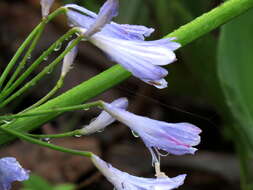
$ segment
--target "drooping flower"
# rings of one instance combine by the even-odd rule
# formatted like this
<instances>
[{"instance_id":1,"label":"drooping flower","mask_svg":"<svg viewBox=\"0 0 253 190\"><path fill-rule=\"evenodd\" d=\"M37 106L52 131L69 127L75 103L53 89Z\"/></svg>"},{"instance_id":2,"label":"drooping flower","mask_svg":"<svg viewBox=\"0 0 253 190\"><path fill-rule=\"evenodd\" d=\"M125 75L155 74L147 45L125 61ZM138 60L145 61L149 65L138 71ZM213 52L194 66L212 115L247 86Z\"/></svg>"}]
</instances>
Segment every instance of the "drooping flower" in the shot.
<instances>
[{"instance_id":1,"label":"drooping flower","mask_svg":"<svg viewBox=\"0 0 253 190\"><path fill-rule=\"evenodd\" d=\"M167 177L155 178L145 178L141 177L133 176L125 172L123 172L113 167L108 163L107 163L101 159L97 156L93 154L91 159L94 164L107 179L107 180L113 184L116 190L169 190L177 188L183 184L186 176L185 174L175 177L171 178Z\"/></svg>"},{"instance_id":2,"label":"drooping flower","mask_svg":"<svg viewBox=\"0 0 253 190\"><path fill-rule=\"evenodd\" d=\"M81 129L81 133L85 135L91 134L102 130L109 125L115 121L115 118L113 117L105 111L102 111L98 117L92 120L92 122L88 125ZM118 99L113 101L111 104L112 105L119 108L123 109L127 109L128 105L128 101L127 98L120 98Z\"/></svg>"},{"instance_id":3,"label":"drooping flower","mask_svg":"<svg viewBox=\"0 0 253 190\"><path fill-rule=\"evenodd\" d=\"M104 110L111 114L114 118L128 126L131 130L137 133L142 139L150 151L153 159L153 163L159 162L159 149L175 155L194 154L197 149L192 147L200 144L200 136L201 130L197 127L189 123L169 123L148 118L148 117L139 116L119 108L107 103L104 103Z\"/></svg>"},{"instance_id":4,"label":"drooping flower","mask_svg":"<svg viewBox=\"0 0 253 190\"><path fill-rule=\"evenodd\" d=\"M95 33L91 36L88 34L89 41L105 52L112 60L120 64L129 71L136 77L141 79L141 80L158 88L163 88L167 87L167 83L164 77L166 77L168 73L166 69L159 66L161 66L169 64L175 61L176 57L173 51L181 46L179 44L172 41L176 38L170 38L153 41L144 41L145 37L149 36L154 30L144 26L128 25L122 25L112 22L108 24L105 23L102 29L102 25L99 25L100 32ZM84 36L95 24L97 20L100 20L103 15L99 13L98 15L84 8L73 5L67 5L68 10L68 17L71 24L81 28L80 30ZM106 12L116 12L109 9L103 10Z\"/></svg>"},{"instance_id":5,"label":"drooping flower","mask_svg":"<svg viewBox=\"0 0 253 190\"><path fill-rule=\"evenodd\" d=\"M11 187L11 183L15 181L21 181L28 180L29 176L29 172L27 170L23 169L19 163L15 158L11 157L7 157L0 159L0 190L9 190Z\"/></svg>"},{"instance_id":6,"label":"drooping flower","mask_svg":"<svg viewBox=\"0 0 253 190\"><path fill-rule=\"evenodd\" d=\"M77 46L75 46L69 53L68 52L64 58L61 72L61 76L65 76L69 71L72 67L73 62L74 64L74 60L76 57L77 53L78 49L77 51ZM71 40L68 44L67 48L69 47L72 42Z\"/></svg>"},{"instance_id":7,"label":"drooping flower","mask_svg":"<svg viewBox=\"0 0 253 190\"><path fill-rule=\"evenodd\" d=\"M49 16L48 15L50 11L50 9L54 2L54 0L41 0L40 2L41 6L42 16L43 17Z\"/></svg>"}]
</instances>

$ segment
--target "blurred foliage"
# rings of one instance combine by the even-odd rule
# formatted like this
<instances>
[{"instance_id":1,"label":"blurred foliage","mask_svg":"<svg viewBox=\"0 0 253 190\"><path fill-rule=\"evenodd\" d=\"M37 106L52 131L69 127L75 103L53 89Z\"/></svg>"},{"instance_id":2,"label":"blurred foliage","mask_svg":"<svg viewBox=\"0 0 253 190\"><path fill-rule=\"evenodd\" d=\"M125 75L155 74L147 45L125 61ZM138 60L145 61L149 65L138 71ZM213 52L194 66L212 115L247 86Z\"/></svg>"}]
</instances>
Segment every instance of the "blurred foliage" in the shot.
<instances>
[{"instance_id":1,"label":"blurred foliage","mask_svg":"<svg viewBox=\"0 0 253 190\"><path fill-rule=\"evenodd\" d=\"M74 190L75 188L76 187L72 184L65 184L54 186L53 186L46 181L46 180L39 176L33 174L33 175L30 176L29 180L23 182L24 186L21 190L53 190Z\"/></svg>"},{"instance_id":2,"label":"blurred foliage","mask_svg":"<svg viewBox=\"0 0 253 190\"><path fill-rule=\"evenodd\" d=\"M253 56L252 52L253 46L253 37L252 39L253 27L252 21L253 17L253 11L251 10L223 27L220 39L218 59L219 63L218 66L219 78L221 82L227 104L235 120L232 124L235 130L234 137L238 152L241 159L242 177L243 189L252 189L253 173L252 163L253 157L252 153L253 143L253 90L252 86Z\"/></svg>"}]
</instances>

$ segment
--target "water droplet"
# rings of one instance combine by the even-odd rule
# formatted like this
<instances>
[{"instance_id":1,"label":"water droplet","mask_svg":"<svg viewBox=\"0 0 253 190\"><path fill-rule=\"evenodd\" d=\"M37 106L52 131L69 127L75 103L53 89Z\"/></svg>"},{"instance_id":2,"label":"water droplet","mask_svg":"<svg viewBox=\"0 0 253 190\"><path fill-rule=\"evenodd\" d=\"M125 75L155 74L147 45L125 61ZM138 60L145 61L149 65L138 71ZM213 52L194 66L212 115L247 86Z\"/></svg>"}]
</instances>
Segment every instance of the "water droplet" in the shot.
<instances>
[{"instance_id":1,"label":"water droplet","mask_svg":"<svg viewBox=\"0 0 253 190\"><path fill-rule=\"evenodd\" d=\"M61 49L62 45L62 43L58 43L58 45L57 43L54 49L54 51L59 51Z\"/></svg>"},{"instance_id":2,"label":"water droplet","mask_svg":"<svg viewBox=\"0 0 253 190\"><path fill-rule=\"evenodd\" d=\"M42 138L41 140L45 142L50 143L50 138Z\"/></svg>"},{"instance_id":3,"label":"water droplet","mask_svg":"<svg viewBox=\"0 0 253 190\"><path fill-rule=\"evenodd\" d=\"M102 129L97 130L98 133L100 133L104 131L104 128Z\"/></svg>"},{"instance_id":4,"label":"water droplet","mask_svg":"<svg viewBox=\"0 0 253 190\"><path fill-rule=\"evenodd\" d=\"M31 54L28 54L27 59L31 59L32 58Z\"/></svg>"},{"instance_id":5,"label":"water droplet","mask_svg":"<svg viewBox=\"0 0 253 190\"><path fill-rule=\"evenodd\" d=\"M132 130L132 133L135 138L139 138L139 134Z\"/></svg>"},{"instance_id":6,"label":"water droplet","mask_svg":"<svg viewBox=\"0 0 253 190\"><path fill-rule=\"evenodd\" d=\"M169 153L165 151L161 150L157 150L157 154L160 156L165 157L169 155Z\"/></svg>"},{"instance_id":7,"label":"water droplet","mask_svg":"<svg viewBox=\"0 0 253 190\"><path fill-rule=\"evenodd\" d=\"M82 110L87 111L91 108L85 108Z\"/></svg>"},{"instance_id":8,"label":"water droplet","mask_svg":"<svg viewBox=\"0 0 253 190\"><path fill-rule=\"evenodd\" d=\"M48 60L48 57L44 57L43 60L46 61Z\"/></svg>"},{"instance_id":9,"label":"water droplet","mask_svg":"<svg viewBox=\"0 0 253 190\"><path fill-rule=\"evenodd\" d=\"M80 34L81 33L77 32L75 33L78 38L80 35Z\"/></svg>"},{"instance_id":10,"label":"water droplet","mask_svg":"<svg viewBox=\"0 0 253 190\"><path fill-rule=\"evenodd\" d=\"M2 121L6 124L9 124L13 121L9 120L11 121L5 120Z\"/></svg>"},{"instance_id":11,"label":"water droplet","mask_svg":"<svg viewBox=\"0 0 253 190\"><path fill-rule=\"evenodd\" d=\"M80 138L82 135L74 135L74 137Z\"/></svg>"}]
</instances>

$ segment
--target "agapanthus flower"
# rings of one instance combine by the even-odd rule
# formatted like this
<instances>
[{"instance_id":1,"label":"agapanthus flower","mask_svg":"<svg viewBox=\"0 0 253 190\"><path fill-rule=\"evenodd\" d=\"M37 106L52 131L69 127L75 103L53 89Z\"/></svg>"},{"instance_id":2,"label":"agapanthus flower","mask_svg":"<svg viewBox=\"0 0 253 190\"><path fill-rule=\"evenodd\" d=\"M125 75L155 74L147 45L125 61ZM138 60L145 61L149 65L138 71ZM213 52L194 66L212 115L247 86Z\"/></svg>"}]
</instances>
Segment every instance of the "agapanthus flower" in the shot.
<instances>
[{"instance_id":1,"label":"agapanthus flower","mask_svg":"<svg viewBox=\"0 0 253 190\"><path fill-rule=\"evenodd\" d=\"M61 76L65 76L70 70L72 68L72 64L73 64L76 57L78 50L76 45L70 52L68 52L64 58L61 72ZM70 41L68 44L67 49L70 46L73 41Z\"/></svg>"},{"instance_id":2,"label":"agapanthus flower","mask_svg":"<svg viewBox=\"0 0 253 190\"><path fill-rule=\"evenodd\" d=\"M113 117L105 111L102 111L97 118L93 119L90 124L81 129L81 133L82 133L85 135L94 133L102 130L109 125L115 121L115 118ZM123 109L127 109L128 105L128 100L125 98L120 98L118 99L113 101L111 104L112 105L119 108Z\"/></svg>"},{"instance_id":3,"label":"agapanthus flower","mask_svg":"<svg viewBox=\"0 0 253 190\"><path fill-rule=\"evenodd\" d=\"M40 2L41 6L42 16L43 17L49 16L48 15L50 11L50 9L54 2L54 0L41 0Z\"/></svg>"},{"instance_id":4,"label":"agapanthus flower","mask_svg":"<svg viewBox=\"0 0 253 190\"><path fill-rule=\"evenodd\" d=\"M93 154L91 159L94 164L107 179L107 180L113 184L116 190L169 190L177 188L183 184L186 176L185 174L175 177L171 178L167 177L155 178L146 178L134 176L129 174L125 172L123 172L113 167L108 163L107 163L101 159L97 156Z\"/></svg>"},{"instance_id":5,"label":"agapanthus flower","mask_svg":"<svg viewBox=\"0 0 253 190\"><path fill-rule=\"evenodd\" d=\"M122 109L116 107L108 103L104 103L104 109L116 119L121 122L128 126L131 130L137 133L141 138L150 151L153 159L153 163L159 162L159 149L175 155L194 154L197 149L193 147L200 143L200 136L201 130L197 127L189 123L169 123L148 118L148 117L139 116Z\"/></svg>"},{"instance_id":6,"label":"agapanthus flower","mask_svg":"<svg viewBox=\"0 0 253 190\"><path fill-rule=\"evenodd\" d=\"M84 8L74 5L68 5L66 6L69 10L67 14L71 25L79 27L85 37L87 32L89 41L102 50L114 61L120 64L129 71L136 77L141 79L141 80L158 88L163 88L167 87L167 83L164 77L166 77L168 73L166 69L159 66L161 66L169 64L175 61L176 57L173 51L181 46L179 44L172 41L176 38L170 38L153 41L144 41L145 37L148 37L154 30L145 26L129 25L121 25L114 22L108 23L109 14L100 14L103 10L103 12L111 13L111 18L116 15L115 6L103 6L98 15ZM99 32L95 33L91 36L89 35L89 31L95 24L93 23L99 23ZM104 17L107 22L99 22Z\"/></svg>"},{"instance_id":7,"label":"agapanthus flower","mask_svg":"<svg viewBox=\"0 0 253 190\"><path fill-rule=\"evenodd\" d=\"M22 167L16 159L12 157L6 157L0 159L0 190L9 190L11 187L11 183L15 181L21 181L28 180L29 176L29 172L26 170L22 168Z\"/></svg>"}]
</instances>

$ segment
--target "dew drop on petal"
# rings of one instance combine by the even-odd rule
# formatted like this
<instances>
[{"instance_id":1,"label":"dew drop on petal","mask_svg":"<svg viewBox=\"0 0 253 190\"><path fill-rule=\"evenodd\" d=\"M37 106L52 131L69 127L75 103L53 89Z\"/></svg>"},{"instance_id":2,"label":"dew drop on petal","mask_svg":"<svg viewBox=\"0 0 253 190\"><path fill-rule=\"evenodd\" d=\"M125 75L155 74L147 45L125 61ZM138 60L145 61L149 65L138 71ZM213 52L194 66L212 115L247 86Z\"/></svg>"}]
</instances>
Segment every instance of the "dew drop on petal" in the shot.
<instances>
[{"instance_id":1,"label":"dew drop on petal","mask_svg":"<svg viewBox=\"0 0 253 190\"><path fill-rule=\"evenodd\" d=\"M139 138L139 134L132 130L132 133L135 138Z\"/></svg>"}]
</instances>

